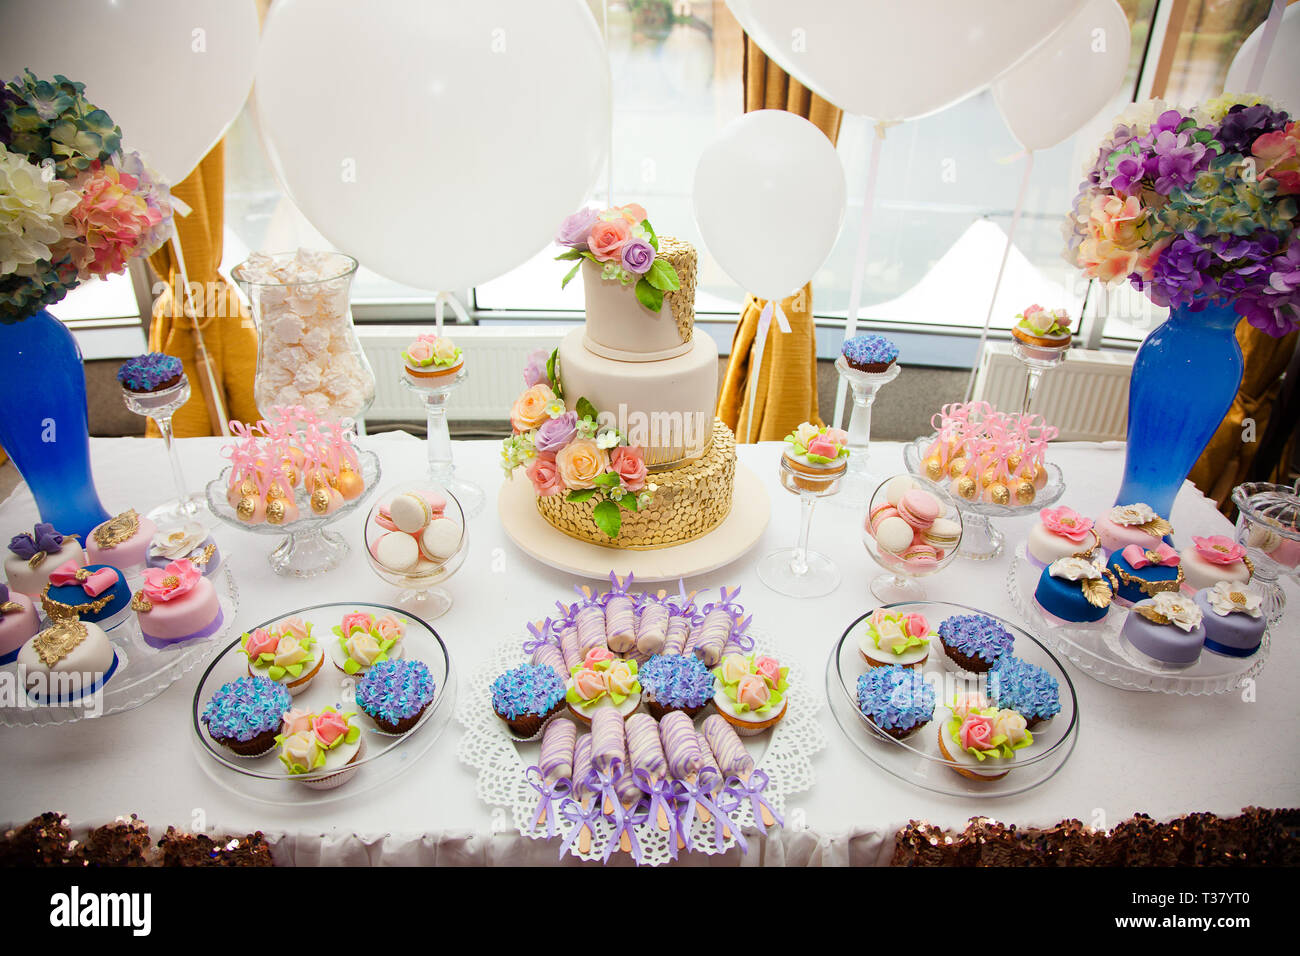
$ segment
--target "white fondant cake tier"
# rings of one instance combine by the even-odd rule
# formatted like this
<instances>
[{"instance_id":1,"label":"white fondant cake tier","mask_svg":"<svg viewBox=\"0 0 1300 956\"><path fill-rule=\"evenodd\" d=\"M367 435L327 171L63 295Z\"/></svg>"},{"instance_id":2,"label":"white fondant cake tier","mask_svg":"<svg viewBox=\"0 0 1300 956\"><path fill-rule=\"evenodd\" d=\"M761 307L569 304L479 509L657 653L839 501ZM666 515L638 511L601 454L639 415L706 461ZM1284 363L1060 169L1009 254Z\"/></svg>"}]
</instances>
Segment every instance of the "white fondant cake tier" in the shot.
<instances>
[{"instance_id":1,"label":"white fondant cake tier","mask_svg":"<svg viewBox=\"0 0 1300 956\"><path fill-rule=\"evenodd\" d=\"M630 441L645 448L645 463L652 468L698 459L707 449L712 432L717 392L717 345L708 334L696 335L683 355L653 362L618 361L594 354L583 345L583 329L572 329L559 346L559 369L567 406L574 409L579 398L586 398L601 412L614 416L614 423L628 435Z\"/></svg>"},{"instance_id":2,"label":"white fondant cake tier","mask_svg":"<svg viewBox=\"0 0 1300 956\"><path fill-rule=\"evenodd\" d=\"M686 353L693 338L696 252L688 243L662 235L658 258L669 260L678 273L680 291L665 293L662 308L656 313L642 305L636 295L634 285L601 278L601 266L586 259L582 264L586 317L585 339L591 351L616 359L635 362L659 360Z\"/></svg>"}]
</instances>

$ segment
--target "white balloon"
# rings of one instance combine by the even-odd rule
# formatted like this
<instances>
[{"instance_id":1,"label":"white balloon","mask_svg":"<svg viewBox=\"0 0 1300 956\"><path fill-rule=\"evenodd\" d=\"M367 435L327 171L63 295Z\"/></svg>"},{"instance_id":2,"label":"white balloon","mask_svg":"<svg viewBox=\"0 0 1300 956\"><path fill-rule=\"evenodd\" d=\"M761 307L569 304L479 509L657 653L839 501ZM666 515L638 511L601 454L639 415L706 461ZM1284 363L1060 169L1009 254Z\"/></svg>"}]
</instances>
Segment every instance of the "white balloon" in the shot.
<instances>
[{"instance_id":1,"label":"white balloon","mask_svg":"<svg viewBox=\"0 0 1300 956\"><path fill-rule=\"evenodd\" d=\"M937 112L980 90L1049 35L1082 4L1084 0L799 0L726 0L742 27L769 57L800 82L845 111L883 121L900 121Z\"/></svg>"},{"instance_id":2,"label":"white balloon","mask_svg":"<svg viewBox=\"0 0 1300 956\"><path fill-rule=\"evenodd\" d=\"M1295 59L1300 49L1300 6L1292 4L1285 9L1257 90L1245 90L1266 24L1262 23L1249 35L1235 55L1229 68L1224 88L1226 93L1252 93L1267 96L1293 115L1300 111L1300 68Z\"/></svg>"},{"instance_id":3,"label":"white balloon","mask_svg":"<svg viewBox=\"0 0 1300 956\"><path fill-rule=\"evenodd\" d=\"M264 28L255 95L261 129L277 175L302 213L335 246L391 280L434 291L463 289L506 273L545 247L564 217L580 207L602 165L609 137L611 104L608 62L594 18L582 0L372 0L276 0Z\"/></svg>"},{"instance_id":4,"label":"white balloon","mask_svg":"<svg viewBox=\"0 0 1300 956\"><path fill-rule=\"evenodd\" d=\"M246 101L252 83L259 33L255 0L45 0L23 2L4 2L0 22L0 77L7 81L27 67L44 80L57 73L84 84L88 100L106 111L123 132L123 147L141 152L147 164L173 184L185 178L222 137Z\"/></svg>"},{"instance_id":5,"label":"white balloon","mask_svg":"<svg viewBox=\"0 0 1300 956\"><path fill-rule=\"evenodd\" d=\"M1053 147L1074 133L1088 120L1108 106L1124 80L1129 60L1131 40L1129 20L1116 0L1090 0L1030 55L993 80L992 95L1010 131L1025 149L1035 150Z\"/></svg>"},{"instance_id":6,"label":"white balloon","mask_svg":"<svg viewBox=\"0 0 1300 956\"><path fill-rule=\"evenodd\" d=\"M808 281L827 259L836 241L845 210L845 176L835 147L818 128L800 116L780 110L752 111L728 123L704 150L697 166L693 191L694 214L707 249L726 273L747 291L763 299L780 299L793 293Z\"/></svg>"}]
</instances>

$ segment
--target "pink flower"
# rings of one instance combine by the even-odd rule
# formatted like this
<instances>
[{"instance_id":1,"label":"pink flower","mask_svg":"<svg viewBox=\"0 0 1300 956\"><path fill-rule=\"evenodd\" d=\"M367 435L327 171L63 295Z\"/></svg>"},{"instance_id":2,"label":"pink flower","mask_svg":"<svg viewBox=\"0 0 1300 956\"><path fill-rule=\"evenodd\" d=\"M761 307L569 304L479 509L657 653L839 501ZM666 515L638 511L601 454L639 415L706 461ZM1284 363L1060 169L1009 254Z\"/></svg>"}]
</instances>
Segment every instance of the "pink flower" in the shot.
<instances>
[{"instance_id":1,"label":"pink flower","mask_svg":"<svg viewBox=\"0 0 1300 956\"><path fill-rule=\"evenodd\" d=\"M369 632L374 624L374 616L364 612L352 612L345 615L342 620L341 629L345 638L351 636L355 631Z\"/></svg>"},{"instance_id":2,"label":"pink flower","mask_svg":"<svg viewBox=\"0 0 1300 956\"><path fill-rule=\"evenodd\" d=\"M526 466L526 475L532 483L536 494L541 497L546 497L562 493L565 489L565 485L558 472L553 455L542 453Z\"/></svg>"},{"instance_id":3,"label":"pink flower","mask_svg":"<svg viewBox=\"0 0 1300 956\"><path fill-rule=\"evenodd\" d=\"M624 490L631 492L639 492L645 487L647 470L643 457L643 449L639 446L616 446L610 456L610 470L620 476Z\"/></svg>"},{"instance_id":4,"label":"pink flower","mask_svg":"<svg viewBox=\"0 0 1300 956\"><path fill-rule=\"evenodd\" d=\"M589 701L597 698L607 691L604 673L594 670L584 669L577 672L573 678L573 687L580 699Z\"/></svg>"},{"instance_id":5,"label":"pink flower","mask_svg":"<svg viewBox=\"0 0 1300 956\"><path fill-rule=\"evenodd\" d=\"M764 677L751 674L741 678L737 685L736 692L736 698L738 703L747 705L750 709L757 709L767 704L772 696Z\"/></svg>"},{"instance_id":6,"label":"pink flower","mask_svg":"<svg viewBox=\"0 0 1300 956\"><path fill-rule=\"evenodd\" d=\"M973 713L967 713L959 730L959 740L963 749L988 750L992 748L990 742L994 734L994 726L993 717Z\"/></svg>"},{"instance_id":7,"label":"pink flower","mask_svg":"<svg viewBox=\"0 0 1300 956\"><path fill-rule=\"evenodd\" d=\"M1221 565L1226 565L1240 562L1246 553L1245 548L1227 536L1217 535L1206 537L1197 537L1193 536L1192 541L1199 556L1211 563Z\"/></svg>"},{"instance_id":8,"label":"pink flower","mask_svg":"<svg viewBox=\"0 0 1300 956\"><path fill-rule=\"evenodd\" d=\"M525 388L540 384L549 384L546 369L548 361L548 353L543 349L538 349L530 353L524 369L524 380Z\"/></svg>"},{"instance_id":9,"label":"pink flower","mask_svg":"<svg viewBox=\"0 0 1300 956\"><path fill-rule=\"evenodd\" d=\"M549 418L546 409L547 405L557 397L548 384L536 384L525 390L515 402L511 411L511 420L514 433L520 434L537 428Z\"/></svg>"},{"instance_id":10,"label":"pink flower","mask_svg":"<svg viewBox=\"0 0 1300 956\"><path fill-rule=\"evenodd\" d=\"M1085 272L1106 282L1120 281L1136 271L1147 279L1161 251L1172 241L1171 237L1152 243L1153 230L1148 211L1137 196L1124 197L1099 195L1093 198L1086 226L1087 233L1078 250L1078 262Z\"/></svg>"},{"instance_id":11,"label":"pink flower","mask_svg":"<svg viewBox=\"0 0 1300 956\"><path fill-rule=\"evenodd\" d=\"M201 578L201 573L193 563L185 559L170 562L163 568L145 568L143 592L152 603L164 603L190 592Z\"/></svg>"},{"instance_id":12,"label":"pink flower","mask_svg":"<svg viewBox=\"0 0 1300 956\"><path fill-rule=\"evenodd\" d=\"M398 640L404 635L404 624L391 613L378 619L375 623L375 628L382 640Z\"/></svg>"},{"instance_id":13,"label":"pink flower","mask_svg":"<svg viewBox=\"0 0 1300 956\"><path fill-rule=\"evenodd\" d=\"M596 665L603 662L614 658L614 654L604 647L592 647L587 652L584 658L583 666L588 669L595 669Z\"/></svg>"},{"instance_id":14,"label":"pink flower","mask_svg":"<svg viewBox=\"0 0 1300 956\"><path fill-rule=\"evenodd\" d=\"M621 214L623 218L631 224L635 225L640 223L648 218L646 211L641 205L634 203L630 203L619 207L614 207L611 211Z\"/></svg>"},{"instance_id":15,"label":"pink flower","mask_svg":"<svg viewBox=\"0 0 1300 956\"><path fill-rule=\"evenodd\" d=\"M985 709L990 706L989 702L983 694L972 692L957 696L953 706L953 714L960 719L966 718L972 711Z\"/></svg>"},{"instance_id":16,"label":"pink flower","mask_svg":"<svg viewBox=\"0 0 1300 956\"><path fill-rule=\"evenodd\" d=\"M434 356L434 346L430 343L421 339L409 344L404 352L405 356L411 364L421 366L431 364Z\"/></svg>"},{"instance_id":17,"label":"pink flower","mask_svg":"<svg viewBox=\"0 0 1300 956\"><path fill-rule=\"evenodd\" d=\"M929 627L927 619L923 615L916 613L909 613L901 616L899 622L904 633L910 637L924 638L929 634Z\"/></svg>"},{"instance_id":18,"label":"pink flower","mask_svg":"<svg viewBox=\"0 0 1300 956\"><path fill-rule=\"evenodd\" d=\"M1261 167L1257 176L1271 178L1277 181L1279 195L1300 194L1300 122L1291 122L1284 129L1263 134L1256 139L1251 148Z\"/></svg>"},{"instance_id":19,"label":"pink flower","mask_svg":"<svg viewBox=\"0 0 1300 956\"><path fill-rule=\"evenodd\" d=\"M256 661L263 653L274 654L278 645L278 638L274 636L264 628L258 628L249 634L245 646L245 651L250 661Z\"/></svg>"},{"instance_id":20,"label":"pink flower","mask_svg":"<svg viewBox=\"0 0 1300 956\"><path fill-rule=\"evenodd\" d=\"M276 629L279 634L292 636L300 641L309 636L309 629L307 623L300 617L295 616L282 620L276 625Z\"/></svg>"},{"instance_id":21,"label":"pink flower","mask_svg":"<svg viewBox=\"0 0 1300 956\"><path fill-rule=\"evenodd\" d=\"M610 261L620 259L622 247L630 237L630 227L628 219L621 217L611 221L599 221L594 224L588 239L588 249L599 261Z\"/></svg>"},{"instance_id":22,"label":"pink flower","mask_svg":"<svg viewBox=\"0 0 1300 956\"><path fill-rule=\"evenodd\" d=\"M776 688L780 681L780 666L778 661L771 657L765 656L757 659L755 666L758 675L763 678L770 688Z\"/></svg>"},{"instance_id":23,"label":"pink flower","mask_svg":"<svg viewBox=\"0 0 1300 956\"><path fill-rule=\"evenodd\" d=\"M823 437L842 447L847 444L848 436L846 430L830 427L823 433Z\"/></svg>"},{"instance_id":24,"label":"pink flower","mask_svg":"<svg viewBox=\"0 0 1300 956\"><path fill-rule=\"evenodd\" d=\"M324 711L315 717L312 722L312 729L322 745L328 747L348 732L348 723L341 715L333 711Z\"/></svg>"},{"instance_id":25,"label":"pink flower","mask_svg":"<svg viewBox=\"0 0 1300 956\"><path fill-rule=\"evenodd\" d=\"M837 457L839 452L839 447L825 435L820 435L808 443L807 450L808 454L820 456L829 459L833 459Z\"/></svg>"},{"instance_id":26,"label":"pink flower","mask_svg":"<svg viewBox=\"0 0 1300 956\"><path fill-rule=\"evenodd\" d=\"M1076 542L1081 542L1088 536L1093 524L1092 519L1078 513L1066 506L1062 506L1054 509L1050 508L1040 510L1040 519L1049 532Z\"/></svg>"},{"instance_id":27,"label":"pink flower","mask_svg":"<svg viewBox=\"0 0 1300 956\"><path fill-rule=\"evenodd\" d=\"M126 266L128 260L142 253L151 235L163 218L161 209L151 205L141 191L141 181L111 165L92 169L81 188L81 202L70 212L70 218L86 247L85 259L80 263L80 274L103 277L121 272Z\"/></svg>"},{"instance_id":28,"label":"pink flower","mask_svg":"<svg viewBox=\"0 0 1300 956\"><path fill-rule=\"evenodd\" d=\"M282 718L283 724L282 735L287 736L311 729L311 720L313 716L311 712L302 708L291 708Z\"/></svg>"}]
</instances>

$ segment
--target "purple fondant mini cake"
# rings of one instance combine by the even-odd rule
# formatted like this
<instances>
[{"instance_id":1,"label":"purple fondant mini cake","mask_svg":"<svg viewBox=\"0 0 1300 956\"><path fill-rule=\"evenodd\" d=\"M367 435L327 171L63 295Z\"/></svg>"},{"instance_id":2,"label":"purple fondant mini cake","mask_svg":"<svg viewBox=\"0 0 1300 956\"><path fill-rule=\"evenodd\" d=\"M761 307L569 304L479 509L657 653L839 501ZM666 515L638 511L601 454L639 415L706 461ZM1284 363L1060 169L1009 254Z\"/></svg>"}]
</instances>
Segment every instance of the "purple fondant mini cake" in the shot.
<instances>
[{"instance_id":1,"label":"purple fondant mini cake","mask_svg":"<svg viewBox=\"0 0 1300 956\"><path fill-rule=\"evenodd\" d=\"M1253 655L1260 647L1267 623L1262 610L1262 596L1253 588L1244 584L1221 581L1212 586L1198 591L1194 599L1202 614L1202 622L1205 632L1204 648L1214 653L1234 657L1247 657Z\"/></svg>"},{"instance_id":2,"label":"purple fondant mini cake","mask_svg":"<svg viewBox=\"0 0 1300 956\"><path fill-rule=\"evenodd\" d=\"M1141 662L1158 670L1189 668L1198 661L1206 636L1202 611L1193 599L1176 592L1160 592L1152 598L1135 603L1123 626L1120 635L1121 644Z\"/></svg>"}]
</instances>

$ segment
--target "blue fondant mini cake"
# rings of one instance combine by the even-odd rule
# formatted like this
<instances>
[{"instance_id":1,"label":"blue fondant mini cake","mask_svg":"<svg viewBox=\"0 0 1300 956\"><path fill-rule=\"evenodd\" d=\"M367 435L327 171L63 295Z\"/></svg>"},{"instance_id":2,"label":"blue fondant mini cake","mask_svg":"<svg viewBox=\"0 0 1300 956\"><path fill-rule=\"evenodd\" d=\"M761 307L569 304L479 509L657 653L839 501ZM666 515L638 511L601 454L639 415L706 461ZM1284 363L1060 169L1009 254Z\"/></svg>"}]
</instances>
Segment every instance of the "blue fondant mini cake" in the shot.
<instances>
[{"instance_id":1,"label":"blue fondant mini cake","mask_svg":"<svg viewBox=\"0 0 1300 956\"><path fill-rule=\"evenodd\" d=\"M961 668L974 673L986 672L1003 654L1012 652L1014 637L997 620L984 615L972 614L949 617L939 626L938 633L947 658Z\"/></svg>"},{"instance_id":2,"label":"blue fondant mini cake","mask_svg":"<svg viewBox=\"0 0 1300 956\"><path fill-rule=\"evenodd\" d=\"M1057 680L1041 668L1008 654L1000 658L988 674L987 685L990 697L998 707L1016 711L1025 718L1027 726L1031 728L1042 721L1049 719L1060 712L1059 687Z\"/></svg>"},{"instance_id":3,"label":"blue fondant mini cake","mask_svg":"<svg viewBox=\"0 0 1300 956\"><path fill-rule=\"evenodd\" d=\"M875 373L886 371L898 358L899 350L893 342L883 336L872 334L865 334L852 337L843 343L842 353L849 366L860 371Z\"/></svg>"},{"instance_id":4,"label":"blue fondant mini cake","mask_svg":"<svg viewBox=\"0 0 1300 956\"><path fill-rule=\"evenodd\" d=\"M713 674L700 658L693 654L655 655L638 668L637 677L650 713L656 720L672 710L682 710L693 716L713 698L716 692L716 682Z\"/></svg>"},{"instance_id":5,"label":"blue fondant mini cake","mask_svg":"<svg viewBox=\"0 0 1300 956\"><path fill-rule=\"evenodd\" d=\"M105 631L114 628L129 616L132 595L123 575L119 570L108 565L89 565L83 568L68 571L63 566L51 573L48 590L42 595L42 604L63 605L76 611L81 620L98 624ZM54 617L50 612L47 607L47 616Z\"/></svg>"},{"instance_id":6,"label":"blue fondant mini cake","mask_svg":"<svg viewBox=\"0 0 1300 956\"><path fill-rule=\"evenodd\" d=\"M201 716L212 738L242 756L256 756L274 747L274 737L280 730L283 716L291 707L292 696L281 683L260 676L244 676L223 685L208 701Z\"/></svg>"},{"instance_id":7,"label":"blue fondant mini cake","mask_svg":"<svg viewBox=\"0 0 1300 956\"><path fill-rule=\"evenodd\" d=\"M1164 591L1178 591L1182 584L1183 576L1179 555L1172 547L1162 542L1153 542L1153 546L1128 545L1112 553L1107 567L1116 577L1115 599L1119 604L1126 606Z\"/></svg>"},{"instance_id":8,"label":"blue fondant mini cake","mask_svg":"<svg viewBox=\"0 0 1300 956\"><path fill-rule=\"evenodd\" d=\"M891 665L884 667L873 667L866 673L859 676L857 683L857 700L860 711L877 728L890 736L901 740L933 719L935 696L934 687L925 680L922 673L913 668Z\"/></svg>"},{"instance_id":9,"label":"blue fondant mini cake","mask_svg":"<svg viewBox=\"0 0 1300 956\"><path fill-rule=\"evenodd\" d=\"M355 698L358 707L375 721L383 732L393 734L404 733L414 727L435 696L436 686L431 673L423 661L412 659L384 660L373 666L357 684Z\"/></svg>"},{"instance_id":10,"label":"blue fondant mini cake","mask_svg":"<svg viewBox=\"0 0 1300 956\"><path fill-rule=\"evenodd\" d=\"M1053 620L1068 624L1086 624L1100 621L1106 616L1113 597L1110 581L1099 565L1086 558L1072 556L1054 561L1041 571L1034 595L1036 603Z\"/></svg>"},{"instance_id":11,"label":"blue fondant mini cake","mask_svg":"<svg viewBox=\"0 0 1300 956\"><path fill-rule=\"evenodd\" d=\"M544 721L563 707L567 688L552 666L544 665L524 664L501 675L494 682L491 689L493 710L519 736L527 738L539 732Z\"/></svg>"}]
</instances>

